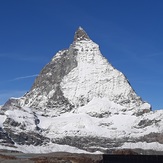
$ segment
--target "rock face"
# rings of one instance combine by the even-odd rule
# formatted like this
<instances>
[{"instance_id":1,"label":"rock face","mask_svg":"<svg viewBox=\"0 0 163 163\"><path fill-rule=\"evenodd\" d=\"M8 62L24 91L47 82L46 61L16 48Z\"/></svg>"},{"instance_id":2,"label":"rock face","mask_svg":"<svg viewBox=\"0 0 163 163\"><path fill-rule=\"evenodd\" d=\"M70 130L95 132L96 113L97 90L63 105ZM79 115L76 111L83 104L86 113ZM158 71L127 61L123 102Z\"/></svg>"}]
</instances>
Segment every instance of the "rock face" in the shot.
<instances>
[{"instance_id":1,"label":"rock face","mask_svg":"<svg viewBox=\"0 0 163 163\"><path fill-rule=\"evenodd\" d=\"M163 123L162 119L162 110L155 113L151 111L151 105L143 101L135 92L125 76L111 65L102 55L97 44L92 41L83 29L80 27L75 33L74 40L68 49L59 51L52 59L42 70L36 79L30 91L22 97L17 99L13 98L8 100L1 109L0 119L1 117L0 125L3 130L0 134L3 140L7 140L19 148L23 151L28 150L23 148L23 145L33 145L33 149L39 152L47 151L46 146L53 146L58 145L60 151L66 151L63 145L70 145L73 151L75 147L84 150L93 152L98 151L106 152L112 148L129 148L129 146L140 148L144 142L143 148L149 148L152 142L157 151L162 144L162 131L161 124ZM138 147L135 142L140 142ZM153 134L158 138L152 138ZM39 149L34 146L41 146Z\"/></svg>"},{"instance_id":2,"label":"rock face","mask_svg":"<svg viewBox=\"0 0 163 163\"><path fill-rule=\"evenodd\" d=\"M127 110L136 109L142 110L149 109L150 111L150 105L142 101L142 100L134 91L123 74L114 68L102 55L97 44L92 41L83 29L79 27L75 34L74 38L74 42L70 45L69 49L64 50L60 51L52 58L51 62L46 65L40 73L36 79L30 91L22 98L21 102L16 102L18 106L22 107L26 106L43 112L44 115L52 115L56 116L64 112L68 112L72 110L76 110L78 107L86 105L89 102L94 98L105 98L127 108ZM4 109L8 103L2 108Z\"/></svg>"}]
</instances>

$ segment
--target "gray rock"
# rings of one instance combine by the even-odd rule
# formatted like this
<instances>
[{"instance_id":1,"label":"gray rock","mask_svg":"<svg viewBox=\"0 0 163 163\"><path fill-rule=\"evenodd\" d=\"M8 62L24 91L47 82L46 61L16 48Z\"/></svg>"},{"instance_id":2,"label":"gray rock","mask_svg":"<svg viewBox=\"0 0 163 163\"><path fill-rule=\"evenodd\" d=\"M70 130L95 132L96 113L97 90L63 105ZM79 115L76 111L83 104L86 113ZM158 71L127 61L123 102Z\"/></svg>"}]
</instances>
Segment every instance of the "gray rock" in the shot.
<instances>
[{"instance_id":1,"label":"gray rock","mask_svg":"<svg viewBox=\"0 0 163 163\"><path fill-rule=\"evenodd\" d=\"M162 120L154 120L144 119L146 120L141 120L138 125L140 128L144 128L148 126L152 126L150 125L155 124L161 121Z\"/></svg>"},{"instance_id":2,"label":"gray rock","mask_svg":"<svg viewBox=\"0 0 163 163\"><path fill-rule=\"evenodd\" d=\"M0 114L5 115L6 111L21 111L26 107L31 111L27 112L30 116L20 121L13 117L6 114L6 118L3 124L3 129L0 127L0 137L4 143L24 145L42 145L51 141L54 143L62 145L68 145L91 152L100 151L104 153L108 153L110 149L122 147L125 142L131 143L140 142L156 142L163 143L162 133L151 133L137 138L133 138L129 135L122 137L122 133L120 138L116 137L110 138L105 137L105 135L97 136L91 136L87 134L80 135L76 130L71 132L75 134L63 135L57 139L57 131L49 131L51 126L49 128L45 129L40 128L41 117L39 120L40 114L43 119L56 116L62 116L63 113L69 113L71 112L76 113L77 108L81 107L89 103L94 98L106 98L119 106L123 106L122 112L125 114L128 110L133 111L133 115L136 115L138 119L145 114L150 112L150 106L146 103L137 95L124 75L113 67L107 61L101 54L99 50L98 45L94 43L80 26L75 35L73 44L67 49L59 51L45 67L41 70L29 92L28 92L22 97L18 99L10 98L1 109ZM140 119L140 120L134 127L137 129L142 129L149 126L158 124L161 121L157 120ZM107 118L111 117L114 113L106 109L103 111L86 113L91 116L90 121L94 118ZM78 73L82 72L84 75L86 70L83 68L87 64L95 67L94 68L89 75L94 76L95 83L92 84L94 87L87 83L93 79L88 76L79 82L79 77L84 77ZM108 128L113 124L102 122L102 120L98 127ZM76 71L76 78L66 78L70 73ZM76 93L72 94L72 99L69 98L69 90L71 92L72 88L75 88ZM81 89L88 89L88 93L84 94ZM54 134L54 138L51 138L47 133ZM112 131L114 135L116 129L113 125ZM101 64L96 67L96 65L99 59ZM119 115L118 108L114 114ZM65 94L64 90L68 90L67 97ZM145 104L144 109L140 109L143 104ZM31 125L31 131L26 129ZM67 87L63 87L69 82L66 81L70 81ZM71 80L75 81L73 86L72 84ZM106 73L109 77L105 78ZM134 111L135 108L140 111ZM80 68L84 69L84 71L80 70ZM65 77L67 80L64 81ZM81 63L81 67L79 67Z\"/></svg>"},{"instance_id":3,"label":"gray rock","mask_svg":"<svg viewBox=\"0 0 163 163\"><path fill-rule=\"evenodd\" d=\"M59 112L64 112L71 111L74 106L64 97L62 92L60 88L60 83L65 75L67 75L71 70L77 66L76 56L76 52L75 50L70 52L68 50L64 50L59 52L59 58L54 58L50 63L45 66L36 79L29 93L25 94L24 99L25 97L25 105L29 105L27 106L33 108L40 110L44 110L45 108L44 115L46 115L46 110L56 109ZM47 102L46 102L42 105L40 105L40 101L41 103L43 99L43 96L47 97ZM52 90L56 90L54 92L51 96L48 96L49 94Z\"/></svg>"},{"instance_id":4,"label":"gray rock","mask_svg":"<svg viewBox=\"0 0 163 163\"><path fill-rule=\"evenodd\" d=\"M89 36L87 34L84 30L83 28L79 27L77 31L75 32L74 41L88 40L90 40Z\"/></svg>"},{"instance_id":5,"label":"gray rock","mask_svg":"<svg viewBox=\"0 0 163 163\"><path fill-rule=\"evenodd\" d=\"M9 145L9 146L14 144L14 143L11 138L10 138L8 134L5 130L0 127L0 134L1 146L3 144L8 145Z\"/></svg>"},{"instance_id":6,"label":"gray rock","mask_svg":"<svg viewBox=\"0 0 163 163\"><path fill-rule=\"evenodd\" d=\"M47 138L43 136L37 132L16 132L8 128L5 128L6 133L7 133L9 138L15 143L19 144L20 145L37 145L35 146L45 144L49 142L49 138Z\"/></svg>"}]
</instances>

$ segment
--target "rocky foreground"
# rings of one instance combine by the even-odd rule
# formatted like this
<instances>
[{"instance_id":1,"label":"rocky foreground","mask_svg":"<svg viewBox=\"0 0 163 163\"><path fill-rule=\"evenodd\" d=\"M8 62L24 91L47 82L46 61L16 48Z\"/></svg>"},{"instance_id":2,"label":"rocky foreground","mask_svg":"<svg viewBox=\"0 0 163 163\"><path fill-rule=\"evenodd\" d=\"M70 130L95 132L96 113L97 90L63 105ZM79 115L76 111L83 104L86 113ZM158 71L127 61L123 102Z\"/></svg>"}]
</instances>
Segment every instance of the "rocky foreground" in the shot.
<instances>
[{"instance_id":1,"label":"rocky foreground","mask_svg":"<svg viewBox=\"0 0 163 163\"><path fill-rule=\"evenodd\" d=\"M156 152L151 150L147 151L139 149L132 150L128 149L123 149L125 150L109 150L110 154L105 155L103 154L77 154L61 152L58 152L46 154L27 154L14 151L4 150L0 150L0 163L120 163L118 162L125 163L131 162L134 163L154 163L152 162L158 163L162 163L163 161L163 153L161 152Z\"/></svg>"},{"instance_id":2,"label":"rocky foreground","mask_svg":"<svg viewBox=\"0 0 163 163\"><path fill-rule=\"evenodd\" d=\"M101 155L82 154L78 154L64 153L59 153L41 154L28 154L7 152L8 153L4 152L6 153L2 152L4 153L0 153L0 163L102 163L103 159L103 156Z\"/></svg>"}]
</instances>

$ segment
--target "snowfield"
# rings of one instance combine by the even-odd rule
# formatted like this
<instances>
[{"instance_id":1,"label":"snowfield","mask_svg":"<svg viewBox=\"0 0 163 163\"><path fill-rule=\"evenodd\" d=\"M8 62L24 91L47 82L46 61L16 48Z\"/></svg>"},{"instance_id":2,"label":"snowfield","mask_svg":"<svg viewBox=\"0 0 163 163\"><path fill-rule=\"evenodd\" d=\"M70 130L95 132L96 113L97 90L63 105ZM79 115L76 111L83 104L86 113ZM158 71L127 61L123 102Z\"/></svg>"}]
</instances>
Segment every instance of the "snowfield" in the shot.
<instances>
[{"instance_id":1,"label":"snowfield","mask_svg":"<svg viewBox=\"0 0 163 163\"><path fill-rule=\"evenodd\" d=\"M12 98L7 101L4 106L0 107L0 132L1 142L0 149L11 149L21 151L27 153L45 153L62 151L76 153L86 153L90 152L94 153L99 152L105 153L110 149L119 149L128 148L133 149L137 148L144 149L152 149L156 151L163 151L163 110L155 111L151 111L151 105L141 99L134 91L124 74L113 67L102 55L97 44L93 42L82 28L79 28L75 35L73 42L68 49L59 51L52 59L42 70L36 79L30 91L26 93L23 97L17 98Z\"/></svg>"},{"instance_id":2,"label":"snowfield","mask_svg":"<svg viewBox=\"0 0 163 163\"><path fill-rule=\"evenodd\" d=\"M97 137L113 139L123 139L124 137L133 138L139 138L152 132L158 133L162 133L163 120L163 111L158 111L146 113L138 117L134 113L133 111L125 111L125 108L105 98L95 98L84 106L80 107L76 110L68 113L65 113L59 116L55 117L47 117L35 114L35 117L30 108L23 108L19 110L15 110L11 111L9 110L5 112L5 115L0 115L0 125L2 128L5 118L13 118L17 122L26 126L26 130L34 131L36 126L34 120L36 116L39 120L38 127L41 128L43 135L51 140L49 143L40 146L28 145L21 145L15 144L16 150L21 151L27 153L44 153L62 151L66 152L79 153L86 153L89 151L78 149L68 145L63 145L52 143L54 139L59 139L68 136L72 137L76 136L83 137ZM158 151L163 151L163 144L156 142L124 142L122 146L117 148L129 148L133 149L135 148L148 149L152 149ZM157 125L152 123L148 126L141 128L139 123L144 120L157 121ZM7 147L1 146L0 149L12 149L11 147ZM18 133L19 132L20 128L17 128Z\"/></svg>"}]
</instances>

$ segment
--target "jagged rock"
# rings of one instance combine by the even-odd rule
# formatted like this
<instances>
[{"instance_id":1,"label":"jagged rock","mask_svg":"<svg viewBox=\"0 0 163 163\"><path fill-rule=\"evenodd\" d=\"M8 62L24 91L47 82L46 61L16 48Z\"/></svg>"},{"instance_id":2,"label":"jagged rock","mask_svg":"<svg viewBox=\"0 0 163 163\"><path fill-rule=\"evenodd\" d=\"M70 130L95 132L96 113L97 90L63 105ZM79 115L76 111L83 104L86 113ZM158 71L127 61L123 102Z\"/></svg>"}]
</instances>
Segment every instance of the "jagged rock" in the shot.
<instances>
[{"instance_id":1,"label":"jagged rock","mask_svg":"<svg viewBox=\"0 0 163 163\"><path fill-rule=\"evenodd\" d=\"M75 110L81 106L84 106L95 98L99 98L100 99L105 98L116 103L125 107L129 110L133 109L137 112L140 112L144 110L150 110L150 105L146 103L137 95L124 75L113 67L102 55L97 44L92 41L83 29L79 27L75 34L74 38L74 42L70 45L69 49L64 50L60 51L52 58L51 62L46 65L42 70L36 79L30 91L25 94L23 98L14 100L15 99L10 99L2 108L3 111L6 108L14 108L29 107L38 112L39 111L44 115L51 115L56 116L62 114L60 113L69 112Z\"/></svg>"},{"instance_id":2,"label":"jagged rock","mask_svg":"<svg viewBox=\"0 0 163 163\"><path fill-rule=\"evenodd\" d=\"M32 132L24 132L16 133L13 131L9 129L5 129L8 134L11 139L12 137L12 141L20 145L32 145L37 146L37 145L39 146L44 144L42 143L47 143L50 141L48 140L50 139L46 138L38 133L34 132L36 133Z\"/></svg>"},{"instance_id":3,"label":"jagged rock","mask_svg":"<svg viewBox=\"0 0 163 163\"><path fill-rule=\"evenodd\" d=\"M111 154L118 155L138 155L138 153L130 149L123 149L121 150L117 150L113 151L113 153Z\"/></svg>"},{"instance_id":4,"label":"jagged rock","mask_svg":"<svg viewBox=\"0 0 163 163\"><path fill-rule=\"evenodd\" d=\"M138 125L139 126L142 128L144 128L148 126L152 126L150 125L155 124L161 121L162 120L152 120L144 119L146 120L141 120Z\"/></svg>"},{"instance_id":5,"label":"jagged rock","mask_svg":"<svg viewBox=\"0 0 163 163\"><path fill-rule=\"evenodd\" d=\"M77 31L75 32L74 41L88 40L90 40L89 36L87 34L82 27L79 27Z\"/></svg>"},{"instance_id":6,"label":"jagged rock","mask_svg":"<svg viewBox=\"0 0 163 163\"><path fill-rule=\"evenodd\" d=\"M41 70L29 92L20 98L10 98L0 110L0 136L3 142L13 144L19 149L24 152L45 152L64 151L95 152L99 151L107 153L114 149L132 148L141 149L146 149L150 150L152 145L152 150L162 150L163 144L162 136L163 130L163 114L162 110L154 112L151 109L151 105L144 101L135 92L125 75L116 69L103 57L97 44L93 42L83 29L79 27L75 34L73 43L66 49L59 51L45 67Z\"/></svg>"},{"instance_id":7,"label":"jagged rock","mask_svg":"<svg viewBox=\"0 0 163 163\"><path fill-rule=\"evenodd\" d=\"M8 134L5 130L0 127L0 136L1 144L11 145L15 144L14 143L11 138L10 138Z\"/></svg>"}]
</instances>

